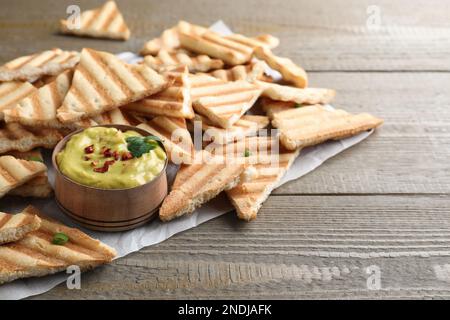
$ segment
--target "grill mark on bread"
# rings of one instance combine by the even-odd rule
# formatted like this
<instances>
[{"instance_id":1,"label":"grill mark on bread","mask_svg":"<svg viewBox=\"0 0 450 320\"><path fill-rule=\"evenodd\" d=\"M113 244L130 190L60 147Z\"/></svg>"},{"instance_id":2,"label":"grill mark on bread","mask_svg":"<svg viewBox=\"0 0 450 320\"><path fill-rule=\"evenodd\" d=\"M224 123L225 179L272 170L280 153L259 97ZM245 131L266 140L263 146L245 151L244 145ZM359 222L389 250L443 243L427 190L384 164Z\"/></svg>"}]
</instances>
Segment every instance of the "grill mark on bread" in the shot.
<instances>
[{"instance_id":1,"label":"grill mark on bread","mask_svg":"<svg viewBox=\"0 0 450 320\"><path fill-rule=\"evenodd\" d=\"M0 229L7 223L11 220L12 216L12 215L1 213L0 214ZM1 167L0 169L0 174L1 172Z\"/></svg>"},{"instance_id":2,"label":"grill mark on bread","mask_svg":"<svg viewBox=\"0 0 450 320\"><path fill-rule=\"evenodd\" d=\"M130 95L133 93L123 81L113 68L109 68L103 58L91 50L87 50L88 53L97 64L110 78L120 89L124 95ZM113 101L105 91L107 88L100 84L97 80L93 74L91 79L95 80L96 86L98 88L102 87L105 90L96 90L101 91L104 96L108 98L107 102L112 103Z\"/></svg>"}]
</instances>

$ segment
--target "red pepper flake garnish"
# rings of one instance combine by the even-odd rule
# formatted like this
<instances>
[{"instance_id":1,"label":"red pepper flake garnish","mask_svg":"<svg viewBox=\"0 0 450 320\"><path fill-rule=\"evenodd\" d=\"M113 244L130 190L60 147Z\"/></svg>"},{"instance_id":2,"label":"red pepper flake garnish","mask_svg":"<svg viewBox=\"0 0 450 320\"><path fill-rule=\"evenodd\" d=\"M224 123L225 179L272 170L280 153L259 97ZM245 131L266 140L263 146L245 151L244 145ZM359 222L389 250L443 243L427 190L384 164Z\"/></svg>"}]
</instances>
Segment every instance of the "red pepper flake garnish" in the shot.
<instances>
[{"instance_id":1,"label":"red pepper flake garnish","mask_svg":"<svg viewBox=\"0 0 450 320\"><path fill-rule=\"evenodd\" d=\"M109 166L114 164L115 162L115 160L108 160L107 162L106 160L103 166L104 167L96 168L92 169L96 172L100 173L104 173L108 171L109 170Z\"/></svg>"},{"instance_id":2,"label":"red pepper flake garnish","mask_svg":"<svg viewBox=\"0 0 450 320\"><path fill-rule=\"evenodd\" d=\"M133 158L133 154L132 156L131 152L123 152L121 156L121 160L124 161L129 160Z\"/></svg>"},{"instance_id":3,"label":"red pepper flake garnish","mask_svg":"<svg viewBox=\"0 0 450 320\"><path fill-rule=\"evenodd\" d=\"M94 145L89 145L91 146L88 146L84 148L84 152L87 154L90 154L94 152Z\"/></svg>"},{"instance_id":4,"label":"red pepper flake garnish","mask_svg":"<svg viewBox=\"0 0 450 320\"><path fill-rule=\"evenodd\" d=\"M114 151L112 154L112 156L116 161L120 159L120 155L119 155L118 151Z\"/></svg>"},{"instance_id":5,"label":"red pepper flake garnish","mask_svg":"<svg viewBox=\"0 0 450 320\"><path fill-rule=\"evenodd\" d=\"M109 148L108 148L104 150L103 153L104 157L112 157L111 149Z\"/></svg>"}]
</instances>

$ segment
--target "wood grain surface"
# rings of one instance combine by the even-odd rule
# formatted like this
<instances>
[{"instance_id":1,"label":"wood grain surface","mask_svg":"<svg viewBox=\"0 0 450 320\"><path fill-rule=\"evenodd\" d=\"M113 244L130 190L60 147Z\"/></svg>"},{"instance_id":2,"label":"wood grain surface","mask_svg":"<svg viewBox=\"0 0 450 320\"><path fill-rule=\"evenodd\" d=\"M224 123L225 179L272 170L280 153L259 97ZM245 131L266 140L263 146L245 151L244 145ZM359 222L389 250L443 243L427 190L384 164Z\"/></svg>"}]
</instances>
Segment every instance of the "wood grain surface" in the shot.
<instances>
[{"instance_id":1,"label":"wood grain surface","mask_svg":"<svg viewBox=\"0 0 450 320\"><path fill-rule=\"evenodd\" d=\"M406 298L433 299L450 297L450 96L450 14L447 1L430 0L368 1L352 0L310 1L302 0L266 1L249 0L243 1L176 0L154 1L135 0L117 1L132 32L131 40L124 42L67 37L57 34L57 21L64 17L67 4L79 4L83 10L96 6L103 1L42 0L32 1L17 0L0 2L0 63L27 53L54 47L78 50L85 46L116 52L139 50L144 42L182 19L207 26L220 18L238 32L247 34L272 33L282 40L275 53L291 57L309 72L312 86L332 87L338 91L335 106L356 112L366 111L385 119L385 125L368 139L328 161L313 172L276 190L262 208L256 221L249 223L238 222L233 212L177 235L159 245L151 246L82 276L82 290L68 290L63 284L35 299L127 298L131 299L222 298L282 298L297 299L320 298ZM376 30L367 27L366 22L374 4L381 15L381 26ZM374 290L368 283L374 268L380 270L381 288Z\"/></svg>"}]
</instances>

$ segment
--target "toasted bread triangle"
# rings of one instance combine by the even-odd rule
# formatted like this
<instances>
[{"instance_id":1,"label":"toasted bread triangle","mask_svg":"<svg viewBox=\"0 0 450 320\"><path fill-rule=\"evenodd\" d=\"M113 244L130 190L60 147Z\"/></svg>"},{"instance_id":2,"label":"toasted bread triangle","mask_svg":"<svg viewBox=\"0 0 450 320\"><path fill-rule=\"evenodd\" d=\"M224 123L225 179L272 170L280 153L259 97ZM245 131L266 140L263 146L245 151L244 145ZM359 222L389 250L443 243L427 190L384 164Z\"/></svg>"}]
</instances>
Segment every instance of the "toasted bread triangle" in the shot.
<instances>
[{"instance_id":1,"label":"toasted bread triangle","mask_svg":"<svg viewBox=\"0 0 450 320\"><path fill-rule=\"evenodd\" d=\"M71 265L76 265L83 271L111 262L116 255L116 251L98 240L92 238L78 229L68 227L41 214L38 210L30 206L24 210L24 214L38 215L41 220L41 224L38 230L29 233L19 241L0 246L0 284L22 278L43 276L56 273L64 270ZM63 233L68 236L69 241L63 245L57 245L52 243L53 237L56 233Z\"/></svg>"},{"instance_id":2,"label":"toasted bread triangle","mask_svg":"<svg viewBox=\"0 0 450 320\"><path fill-rule=\"evenodd\" d=\"M222 158L219 161L207 160L211 155L204 151L196 153L193 165L182 165L176 176L172 189L168 196L164 200L159 212L160 219L164 221L168 221L192 212L204 203L215 197L224 190L234 187L240 181L240 176L246 168L246 164L242 163L225 163Z\"/></svg>"},{"instance_id":3,"label":"toasted bread triangle","mask_svg":"<svg viewBox=\"0 0 450 320\"><path fill-rule=\"evenodd\" d=\"M171 80L171 85L164 90L146 98L129 104L122 107L122 109L134 112L146 116L152 116L159 115L171 117L184 118L190 119L194 117L194 112L192 108L191 95L191 81L189 75L188 68L185 66L163 73L167 78Z\"/></svg>"},{"instance_id":4,"label":"toasted bread triangle","mask_svg":"<svg viewBox=\"0 0 450 320\"><path fill-rule=\"evenodd\" d=\"M7 82L0 83L0 120L4 118L4 112L14 107L21 100L37 91L37 89L31 84L28 82L13 81Z\"/></svg>"},{"instance_id":5,"label":"toasted bread triangle","mask_svg":"<svg viewBox=\"0 0 450 320\"><path fill-rule=\"evenodd\" d=\"M216 152L230 156L244 157L244 150L252 150L245 159L251 164L254 171L251 180L247 181L242 181L235 187L226 191L227 195L236 209L238 218L249 221L255 219L259 210L272 191L278 184L299 154L300 149L289 151L283 148L278 148L278 137L251 137L241 141L237 142L232 146L224 146L222 150L215 150Z\"/></svg>"},{"instance_id":6,"label":"toasted bread triangle","mask_svg":"<svg viewBox=\"0 0 450 320\"><path fill-rule=\"evenodd\" d=\"M52 194L53 190L48 180L47 172L43 172L22 185L9 191L8 194L9 195L25 197L47 198ZM12 151L7 154L19 159L30 161L44 162L44 160L40 149L38 148L33 150L25 152Z\"/></svg>"},{"instance_id":7,"label":"toasted bread triangle","mask_svg":"<svg viewBox=\"0 0 450 320\"><path fill-rule=\"evenodd\" d=\"M81 13L79 26L75 25L72 26L70 21L66 20L61 20L60 23L61 32L68 34L80 36L85 36L97 38L106 38L118 40L127 40L130 36L130 31L124 20L124 19L115 2L116 1L107 1L104 5L99 8L84 11Z\"/></svg>"},{"instance_id":8,"label":"toasted bread triangle","mask_svg":"<svg viewBox=\"0 0 450 320\"><path fill-rule=\"evenodd\" d=\"M325 141L332 139L336 140L351 136L370 129L376 128L382 124L383 120L366 113L355 114L351 114L343 110L335 110L327 108L323 106L305 106L305 107L290 109L275 114L271 124L280 130L280 142L289 150L294 150L300 147L304 147L318 144Z\"/></svg>"},{"instance_id":9,"label":"toasted bread triangle","mask_svg":"<svg viewBox=\"0 0 450 320\"><path fill-rule=\"evenodd\" d=\"M182 66L187 66L190 72L208 72L206 71L222 68L224 65L223 61L218 59L212 59L206 55L194 55L184 50L169 51L165 50L160 50L156 57L149 55L146 56L144 60L147 65L158 71L161 71L168 68L176 68Z\"/></svg>"},{"instance_id":10,"label":"toasted bread triangle","mask_svg":"<svg viewBox=\"0 0 450 320\"><path fill-rule=\"evenodd\" d=\"M244 115L235 123L229 128L225 129L216 125L207 118L196 113L196 117L192 121L194 126L196 121L199 123L204 133L203 141L212 141L218 144L225 144L240 140L246 137L257 135L259 129L267 127L270 121L267 116L253 115Z\"/></svg>"},{"instance_id":11,"label":"toasted bread triangle","mask_svg":"<svg viewBox=\"0 0 450 320\"><path fill-rule=\"evenodd\" d=\"M8 156L0 156L0 198L7 194L11 190L29 181L33 178L45 172L46 172L47 168L44 163L39 162L35 161L28 161L20 159L15 158L12 156L6 155Z\"/></svg>"},{"instance_id":12,"label":"toasted bread triangle","mask_svg":"<svg viewBox=\"0 0 450 320\"><path fill-rule=\"evenodd\" d=\"M55 128L60 128L65 126L56 118L57 110L61 105L71 85L73 74L73 70L66 70L55 78L54 80L38 89L38 90L26 98L22 100L13 108L4 111L6 122L17 122L24 125L33 126L39 126Z\"/></svg>"},{"instance_id":13,"label":"toasted bread triangle","mask_svg":"<svg viewBox=\"0 0 450 320\"><path fill-rule=\"evenodd\" d=\"M270 49L266 47L257 47L254 52L257 58L263 60L272 68L280 72L284 80L293 84L297 87L302 88L307 87L308 83L308 79L307 74L304 69L294 63L291 59L282 57L275 56Z\"/></svg>"},{"instance_id":14,"label":"toasted bread triangle","mask_svg":"<svg viewBox=\"0 0 450 320\"><path fill-rule=\"evenodd\" d=\"M106 112L128 103L147 97L164 89L168 84L165 78L144 64L138 65L127 64L112 54L85 48L82 50L80 62L75 70L71 86L64 100L62 105L57 111L57 116L60 121L64 123L70 123Z\"/></svg>"},{"instance_id":15,"label":"toasted bread triangle","mask_svg":"<svg viewBox=\"0 0 450 320\"><path fill-rule=\"evenodd\" d=\"M162 116L158 116L137 126L162 139L169 159L172 163L179 164L183 163L187 164L191 163L194 150L194 147L190 133L187 129L186 120L183 118L178 118Z\"/></svg>"},{"instance_id":16,"label":"toasted bread triangle","mask_svg":"<svg viewBox=\"0 0 450 320\"><path fill-rule=\"evenodd\" d=\"M256 85L244 80L232 81L225 81L206 75L199 75L191 78L192 82L191 94L194 108L196 112L205 116L217 125L223 128L230 128L234 123L240 119L242 115L254 105L261 93L261 89Z\"/></svg>"},{"instance_id":17,"label":"toasted bread triangle","mask_svg":"<svg viewBox=\"0 0 450 320\"><path fill-rule=\"evenodd\" d=\"M0 67L0 81L13 81L17 80L34 82L42 76L51 75L56 75L67 69L73 68L79 62L79 53L75 51L64 51L55 47L54 49L41 52L30 55L17 58L7 63Z\"/></svg>"},{"instance_id":18,"label":"toasted bread triangle","mask_svg":"<svg viewBox=\"0 0 450 320\"><path fill-rule=\"evenodd\" d=\"M12 151L26 152L38 147L53 148L63 137L61 133L58 130L49 128L35 128L25 127L17 123L7 123L0 126L0 154L6 153Z\"/></svg>"},{"instance_id":19,"label":"toasted bread triangle","mask_svg":"<svg viewBox=\"0 0 450 320\"><path fill-rule=\"evenodd\" d=\"M41 220L38 216L26 213L13 214L15 215L0 212L0 244L3 244L20 240L27 234L38 229L41 223Z\"/></svg>"}]
</instances>

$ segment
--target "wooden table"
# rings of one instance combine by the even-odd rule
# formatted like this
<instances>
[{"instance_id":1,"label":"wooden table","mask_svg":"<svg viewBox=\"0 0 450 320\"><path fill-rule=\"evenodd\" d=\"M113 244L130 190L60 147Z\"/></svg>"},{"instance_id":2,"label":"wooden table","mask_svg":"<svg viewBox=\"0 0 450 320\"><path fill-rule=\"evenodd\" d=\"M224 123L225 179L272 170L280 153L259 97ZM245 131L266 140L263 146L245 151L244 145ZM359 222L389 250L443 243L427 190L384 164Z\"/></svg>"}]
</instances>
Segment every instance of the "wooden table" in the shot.
<instances>
[{"instance_id":1,"label":"wooden table","mask_svg":"<svg viewBox=\"0 0 450 320\"><path fill-rule=\"evenodd\" d=\"M450 45L450 9L447 1L411 0L391 1L312 1L287 0L279 1L215 1L201 0L179 1L117 1L132 31L132 38L125 43L68 37L57 35L57 20L64 18L67 5L77 3L85 10L102 1L47 0L35 1L14 0L0 3L0 61L6 61L17 56L54 47L79 50L84 46L116 52L139 50L144 42L182 19L206 26L221 18L236 31L244 34L272 33L282 40L276 53L290 57L308 70L313 86L336 88L338 93L335 105L355 112L367 111L385 119L385 125L367 140L335 157L313 172L276 190L262 208L256 221L249 223L238 221L233 212L121 259L111 265L83 275L82 290L69 291L62 285L41 296L37 299L122 298L239 298L448 298L450 294ZM378 28L366 25L369 15L377 12L381 14L381 24ZM377 289L378 270L381 276L381 289Z\"/></svg>"}]
</instances>

